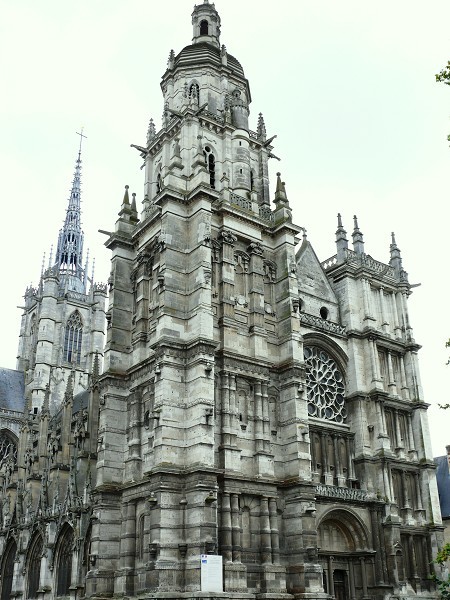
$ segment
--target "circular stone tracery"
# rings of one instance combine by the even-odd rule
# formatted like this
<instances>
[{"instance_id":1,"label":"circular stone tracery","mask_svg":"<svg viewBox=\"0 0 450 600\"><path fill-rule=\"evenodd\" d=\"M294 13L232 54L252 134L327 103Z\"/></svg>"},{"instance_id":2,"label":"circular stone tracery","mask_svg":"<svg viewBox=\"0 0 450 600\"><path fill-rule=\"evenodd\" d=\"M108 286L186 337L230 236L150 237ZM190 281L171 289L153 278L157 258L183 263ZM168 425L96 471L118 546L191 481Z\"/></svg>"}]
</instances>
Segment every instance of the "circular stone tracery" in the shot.
<instances>
[{"instance_id":1,"label":"circular stone tracery","mask_svg":"<svg viewBox=\"0 0 450 600\"><path fill-rule=\"evenodd\" d=\"M338 423L344 423L347 416L344 397L345 389L343 377L335 361L323 349L313 346L306 346L304 349L304 354L306 370L308 405L308 416L324 419Z\"/></svg>"}]
</instances>

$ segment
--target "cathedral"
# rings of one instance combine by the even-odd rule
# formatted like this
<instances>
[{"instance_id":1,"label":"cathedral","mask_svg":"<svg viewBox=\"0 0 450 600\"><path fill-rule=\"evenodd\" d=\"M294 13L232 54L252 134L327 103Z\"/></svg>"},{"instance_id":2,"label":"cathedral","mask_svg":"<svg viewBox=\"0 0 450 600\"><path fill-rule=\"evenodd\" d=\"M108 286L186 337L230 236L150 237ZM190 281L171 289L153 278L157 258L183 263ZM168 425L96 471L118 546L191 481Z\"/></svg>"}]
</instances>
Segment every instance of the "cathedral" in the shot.
<instances>
[{"instance_id":1,"label":"cathedral","mask_svg":"<svg viewBox=\"0 0 450 600\"><path fill-rule=\"evenodd\" d=\"M192 11L193 39L177 54L171 51L162 79L163 121L159 131L151 119L145 146L133 145L146 166L142 202L126 188L115 225L103 233L112 258L107 284L96 283L83 256L80 200L81 140L64 224L59 234L56 252L42 269L38 286L25 289L16 371L0 369L0 600L113 597L178 599L183 598L390 600L437 597L430 577L443 530L427 418L417 359L418 349L408 314L409 280L393 233L388 264L369 255L356 216L349 236L338 214L335 256L319 261L303 227L295 224L291 203L280 174L270 187L268 163L275 156L261 113L250 129L250 87L242 66L220 41L220 17L213 3L205 0Z\"/></svg>"}]
</instances>

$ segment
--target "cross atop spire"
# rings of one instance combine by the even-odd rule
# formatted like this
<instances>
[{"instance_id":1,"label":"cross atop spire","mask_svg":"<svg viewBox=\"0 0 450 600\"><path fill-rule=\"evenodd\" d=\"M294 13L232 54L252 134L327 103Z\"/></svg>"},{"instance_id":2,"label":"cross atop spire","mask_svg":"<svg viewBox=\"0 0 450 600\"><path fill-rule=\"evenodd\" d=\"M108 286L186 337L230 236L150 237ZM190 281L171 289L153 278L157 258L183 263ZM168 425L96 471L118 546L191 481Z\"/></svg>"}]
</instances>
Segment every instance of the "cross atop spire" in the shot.
<instances>
[{"instance_id":1,"label":"cross atop spire","mask_svg":"<svg viewBox=\"0 0 450 600\"><path fill-rule=\"evenodd\" d=\"M87 139L87 135L86 137L83 133L84 128L82 126L81 128L81 132L77 132L76 131L77 135L80 135L80 142L79 151L79 155L81 154L81 150L82 142L83 137Z\"/></svg>"}]
</instances>

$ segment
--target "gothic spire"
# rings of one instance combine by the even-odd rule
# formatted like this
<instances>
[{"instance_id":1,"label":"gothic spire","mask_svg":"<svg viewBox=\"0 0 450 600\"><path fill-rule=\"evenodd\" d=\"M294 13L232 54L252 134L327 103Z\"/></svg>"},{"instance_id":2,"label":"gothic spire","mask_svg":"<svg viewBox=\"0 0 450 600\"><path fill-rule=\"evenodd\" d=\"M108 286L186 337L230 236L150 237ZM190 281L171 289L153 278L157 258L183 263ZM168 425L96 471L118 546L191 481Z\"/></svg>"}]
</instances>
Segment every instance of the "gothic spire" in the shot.
<instances>
[{"instance_id":1,"label":"gothic spire","mask_svg":"<svg viewBox=\"0 0 450 600\"><path fill-rule=\"evenodd\" d=\"M85 293L85 283L82 264L83 240L84 236L81 226L81 207L80 203L81 199L81 149L83 136L83 130L81 130L80 137L80 142L68 205L66 212L66 216L63 228L59 232L55 266L64 280L69 280L64 282L68 288L76 291Z\"/></svg>"}]
</instances>

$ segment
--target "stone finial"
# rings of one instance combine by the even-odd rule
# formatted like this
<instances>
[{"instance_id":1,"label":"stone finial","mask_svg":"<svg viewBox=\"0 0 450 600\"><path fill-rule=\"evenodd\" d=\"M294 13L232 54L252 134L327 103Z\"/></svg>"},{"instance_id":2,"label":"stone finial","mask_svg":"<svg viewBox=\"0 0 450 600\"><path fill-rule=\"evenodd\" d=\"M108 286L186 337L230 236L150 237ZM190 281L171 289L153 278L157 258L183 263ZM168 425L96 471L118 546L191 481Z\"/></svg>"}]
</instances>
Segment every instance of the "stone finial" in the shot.
<instances>
[{"instance_id":1,"label":"stone finial","mask_svg":"<svg viewBox=\"0 0 450 600\"><path fill-rule=\"evenodd\" d=\"M264 120L262 113L259 113L257 127L257 133L258 139L260 139L264 141L266 140L266 134L267 136L266 128Z\"/></svg>"},{"instance_id":2,"label":"stone finial","mask_svg":"<svg viewBox=\"0 0 450 600\"><path fill-rule=\"evenodd\" d=\"M169 55L168 59L167 64L168 69L173 69L174 67L175 54L173 49L171 49Z\"/></svg>"},{"instance_id":3,"label":"stone finial","mask_svg":"<svg viewBox=\"0 0 450 600\"><path fill-rule=\"evenodd\" d=\"M397 245L394 232L391 233L390 256L390 260L389 262L390 266L394 268L397 278L402 279L402 278L407 280L407 275L403 268L401 254L401 252Z\"/></svg>"},{"instance_id":4,"label":"stone finial","mask_svg":"<svg viewBox=\"0 0 450 600\"><path fill-rule=\"evenodd\" d=\"M354 229L352 234L353 244L353 248L356 254L364 254L364 246L363 235L358 226L358 223L356 215L354 215Z\"/></svg>"},{"instance_id":5,"label":"stone finial","mask_svg":"<svg viewBox=\"0 0 450 600\"><path fill-rule=\"evenodd\" d=\"M346 257L346 252L348 248L348 241L346 237L347 233L344 228L342 222L341 214L339 212L337 216L338 220L338 226L336 232L336 237L337 257L339 262L345 261Z\"/></svg>"},{"instance_id":6,"label":"stone finial","mask_svg":"<svg viewBox=\"0 0 450 600\"><path fill-rule=\"evenodd\" d=\"M64 395L64 404L67 404L72 403L73 399L73 386L75 373L74 369L69 376L67 382L66 389Z\"/></svg>"},{"instance_id":7,"label":"stone finial","mask_svg":"<svg viewBox=\"0 0 450 600\"><path fill-rule=\"evenodd\" d=\"M42 407L41 412L41 418L45 417L44 416L49 414L49 408L50 390L50 386L48 383L45 388L44 398Z\"/></svg>"},{"instance_id":8,"label":"stone finial","mask_svg":"<svg viewBox=\"0 0 450 600\"><path fill-rule=\"evenodd\" d=\"M127 185L125 185L125 191L122 205L130 205L129 198L129 192L128 194L129 186Z\"/></svg>"},{"instance_id":9,"label":"stone finial","mask_svg":"<svg viewBox=\"0 0 450 600\"><path fill-rule=\"evenodd\" d=\"M154 122L152 118L150 118L149 124L147 132L147 144L148 146L156 135L156 130Z\"/></svg>"},{"instance_id":10,"label":"stone finial","mask_svg":"<svg viewBox=\"0 0 450 600\"><path fill-rule=\"evenodd\" d=\"M99 356L98 349L95 353L93 362L92 373L92 377L95 381L98 380L99 376L100 369L99 362Z\"/></svg>"},{"instance_id":11,"label":"stone finial","mask_svg":"<svg viewBox=\"0 0 450 600\"><path fill-rule=\"evenodd\" d=\"M136 193L132 193L131 210L130 217L130 221L137 223L139 219L136 204Z\"/></svg>"},{"instance_id":12,"label":"stone finial","mask_svg":"<svg viewBox=\"0 0 450 600\"><path fill-rule=\"evenodd\" d=\"M277 179L275 195L275 203L282 203L288 205L288 201L286 193L285 184L281 179L281 173L277 171Z\"/></svg>"}]
</instances>

